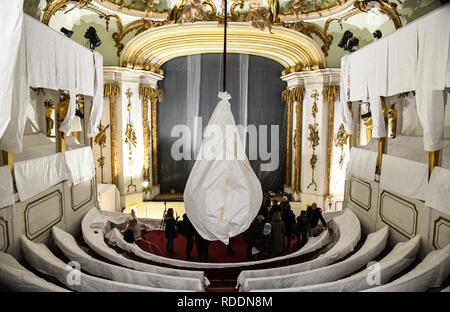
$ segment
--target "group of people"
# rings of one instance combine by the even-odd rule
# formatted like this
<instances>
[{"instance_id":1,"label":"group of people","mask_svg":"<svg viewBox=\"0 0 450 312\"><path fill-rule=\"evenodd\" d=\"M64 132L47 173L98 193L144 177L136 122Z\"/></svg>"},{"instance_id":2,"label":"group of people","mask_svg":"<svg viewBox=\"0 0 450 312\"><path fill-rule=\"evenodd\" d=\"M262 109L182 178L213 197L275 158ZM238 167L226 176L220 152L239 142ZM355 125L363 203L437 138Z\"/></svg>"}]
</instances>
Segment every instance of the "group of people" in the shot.
<instances>
[{"instance_id":1,"label":"group of people","mask_svg":"<svg viewBox=\"0 0 450 312\"><path fill-rule=\"evenodd\" d=\"M287 197L283 197L280 205L276 199L271 202L269 198L264 199L257 217L253 221L249 228L244 234L244 238L247 243L247 259L252 260L254 254L258 254L258 257L265 259L281 255L286 250L290 250L292 239L296 238L296 249L298 250L306 244L309 236L316 236L327 226L322 214L321 209L314 203L308 207L306 211L302 210L300 214L297 218L293 212Z\"/></svg>"},{"instance_id":2,"label":"group of people","mask_svg":"<svg viewBox=\"0 0 450 312\"><path fill-rule=\"evenodd\" d=\"M296 238L296 250L298 250L306 244L309 236L316 236L327 226L322 214L321 209L314 203L308 207L306 211L302 210L298 217L296 217L286 196L279 204L276 199L271 202L270 198L264 198L261 207L257 216L253 221L248 229L244 232L243 237L247 244L247 259L252 260L254 254L258 254L258 258L265 259L281 255L285 250L290 250L292 240ZM194 259L192 253L195 242L197 249L197 261L202 262L208 262L208 257L209 241L203 238L196 230L185 213L180 221L179 216L175 217L173 209L170 207L164 215L166 246L166 250L169 255L176 255L174 248L174 241L178 236L178 232L186 238L186 260L190 261ZM124 230L124 238L127 242L131 243L139 239L144 239L141 228L133 210L127 226ZM234 255L233 246L233 238L231 238L227 247L227 254Z\"/></svg>"}]
</instances>

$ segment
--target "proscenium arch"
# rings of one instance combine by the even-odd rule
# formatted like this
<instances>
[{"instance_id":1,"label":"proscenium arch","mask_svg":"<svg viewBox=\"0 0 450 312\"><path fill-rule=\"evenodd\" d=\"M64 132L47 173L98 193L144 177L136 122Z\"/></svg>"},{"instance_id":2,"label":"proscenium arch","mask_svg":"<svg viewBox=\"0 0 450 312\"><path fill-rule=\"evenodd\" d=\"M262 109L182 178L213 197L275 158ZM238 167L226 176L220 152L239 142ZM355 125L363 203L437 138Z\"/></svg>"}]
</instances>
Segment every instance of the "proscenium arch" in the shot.
<instances>
[{"instance_id":1,"label":"proscenium arch","mask_svg":"<svg viewBox=\"0 0 450 312\"><path fill-rule=\"evenodd\" d=\"M125 46L120 57L120 66L144 69L158 68L168 60L181 56L206 53L223 53L223 26L218 26L218 22L197 22L182 25L177 24L158 27L143 32L132 39ZM319 45L310 37L296 31L282 27L274 26L271 33L254 28L247 23L232 22L227 29L227 52L256 55L272 59L278 62L286 68L300 64L302 66L317 66L321 68L326 68L326 61L325 56Z\"/></svg>"}]
</instances>

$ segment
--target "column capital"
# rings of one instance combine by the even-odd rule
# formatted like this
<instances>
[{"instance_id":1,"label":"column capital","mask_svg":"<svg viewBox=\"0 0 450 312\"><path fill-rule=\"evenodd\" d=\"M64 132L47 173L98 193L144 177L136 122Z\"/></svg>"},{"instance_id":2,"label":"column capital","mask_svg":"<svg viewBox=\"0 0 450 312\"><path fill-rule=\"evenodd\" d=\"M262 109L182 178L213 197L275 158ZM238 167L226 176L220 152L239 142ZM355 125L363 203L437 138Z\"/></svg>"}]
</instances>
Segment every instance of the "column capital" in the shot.
<instances>
[{"instance_id":1,"label":"column capital","mask_svg":"<svg viewBox=\"0 0 450 312\"><path fill-rule=\"evenodd\" d=\"M340 69L336 68L325 68L327 69L322 69L310 71L295 72L285 75L280 78L288 83L287 88L301 87L310 88L324 86L339 85L340 81Z\"/></svg>"},{"instance_id":2,"label":"column capital","mask_svg":"<svg viewBox=\"0 0 450 312\"><path fill-rule=\"evenodd\" d=\"M153 72L143 70L133 69L125 67L111 66L105 66L103 69L104 83L116 81L115 82L123 83L125 82L132 83L136 83L142 85L147 85L153 88L157 88L157 82L163 79L165 77Z\"/></svg>"}]
</instances>

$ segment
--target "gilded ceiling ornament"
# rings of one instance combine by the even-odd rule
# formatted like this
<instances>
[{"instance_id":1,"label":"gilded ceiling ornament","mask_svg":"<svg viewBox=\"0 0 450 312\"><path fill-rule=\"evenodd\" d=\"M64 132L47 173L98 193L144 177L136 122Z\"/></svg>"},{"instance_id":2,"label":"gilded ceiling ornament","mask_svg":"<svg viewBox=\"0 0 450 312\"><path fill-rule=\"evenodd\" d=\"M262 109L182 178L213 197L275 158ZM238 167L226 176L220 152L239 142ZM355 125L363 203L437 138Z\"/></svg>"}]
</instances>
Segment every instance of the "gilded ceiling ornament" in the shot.
<instances>
[{"instance_id":1,"label":"gilded ceiling ornament","mask_svg":"<svg viewBox=\"0 0 450 312\"><path fill-rule=\"evenodd\" d=\"M319 27L313 24L301 21L299 22L285 22L283 23L283 27L290 29L292 29L304 34L312 38L312 34L313 34L319 37L324 44L321 48L325 55L326 56L328 56L328 52L331 44L333 40L333 36L329 35L327 35L326 31L322 31Z\"/></svg>"},{"instance_id":2,"label":"gilded ceiling ornament","mask_svg":"<svg viewBox=\"0 0 450 312\"><path fill-rule=\"evenodd\" d=\"M263 6L262 0L249 0L249 7L250 9L244 17L244 21L250 22L252 26L259 29L263 31L267 28L270 34L272 27L271 12L265 8Z\"/></svg>"},{"instance_id":3,"label":"gilded ceiling ornament","mask_svg":"<svg viewBox=\"0 0 450 312\"><path fill-rule=\"evenodd\" d=\"M193 23L197 21L201 21L205 19L205 15L203 9L203 5L201 1L202 0L185 0L181 15L180 23L182 26L184 22L191 22Z\"/></svg>"}]
</instances>

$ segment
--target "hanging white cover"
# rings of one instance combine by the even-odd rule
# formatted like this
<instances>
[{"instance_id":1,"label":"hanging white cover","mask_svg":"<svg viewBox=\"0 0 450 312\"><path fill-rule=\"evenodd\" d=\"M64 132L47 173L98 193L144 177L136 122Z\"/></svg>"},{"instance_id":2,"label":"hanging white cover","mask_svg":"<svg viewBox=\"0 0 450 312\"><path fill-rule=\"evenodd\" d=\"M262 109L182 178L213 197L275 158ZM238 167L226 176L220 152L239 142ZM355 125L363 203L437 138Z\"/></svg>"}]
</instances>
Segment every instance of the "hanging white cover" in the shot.
<instances>
[{"instance_id":1,"label":"hanging white cover","mask_svg":"<svg viewBox=\"0 0 450 312\"><path fill-rule=\"evenodd\" d=\"M4 166L0 167L0 208L6 207L14 204L13 189L13 182L11 174L11 172L8 166Z\"/></svg>"},{"instance_id":2,"label":"hanging white cover","mask_svg":"<svg viewBox=\"0 0 450 312\"><path fill-rule=\"evenodd\" d=\"M450 170L443 168L439 167L435 167L431 175L429 182L428 191L425 196L425 205L429 207L433 208L450 215Z\"/></svg>"},{"instance_id":3,"label":"hanging white cover","mask_svg":"<svg viewBox=\"0 0 450 312\"><path fill-rule=\"evenodd\" d=\"M91 146L80 148L68 151L66 151L65 156L65 160L73 183L78 184L89 179L95 175L95 166L92 153Z\"/></svg>"},{"instance_id":4,"label":"hanging white cover","mask_svg":"<svg viewBox=\"0 0 450 312\"><path fill-rule=\"evenodd\" d=\"M249 226L258 213L262 199L262 191L260 183L252 169L245 154L231 110L229 100L231 96L226 92L219 92L220 101L216 107L209 121L199 153L199 157L196 161L188 179L184 193L184 197L186 212L189 218L198 232L203 238L211 241L218 240L228 244L229 239L245 231Z\"/></svg>"},{"instance_id":5,"label":"hanging white cover","mask_svg":"<svg viewBox=\"0 0 450 312\"><path fill-rule=\"evenodd\" d=\"M346 172L346 180L350 180L352 176L355 176L365 180L374 181L375 177L378 153L368 150L362 148L352 147L350 151L350 157L347 165Z\"/></svg>"}]
</instances>

